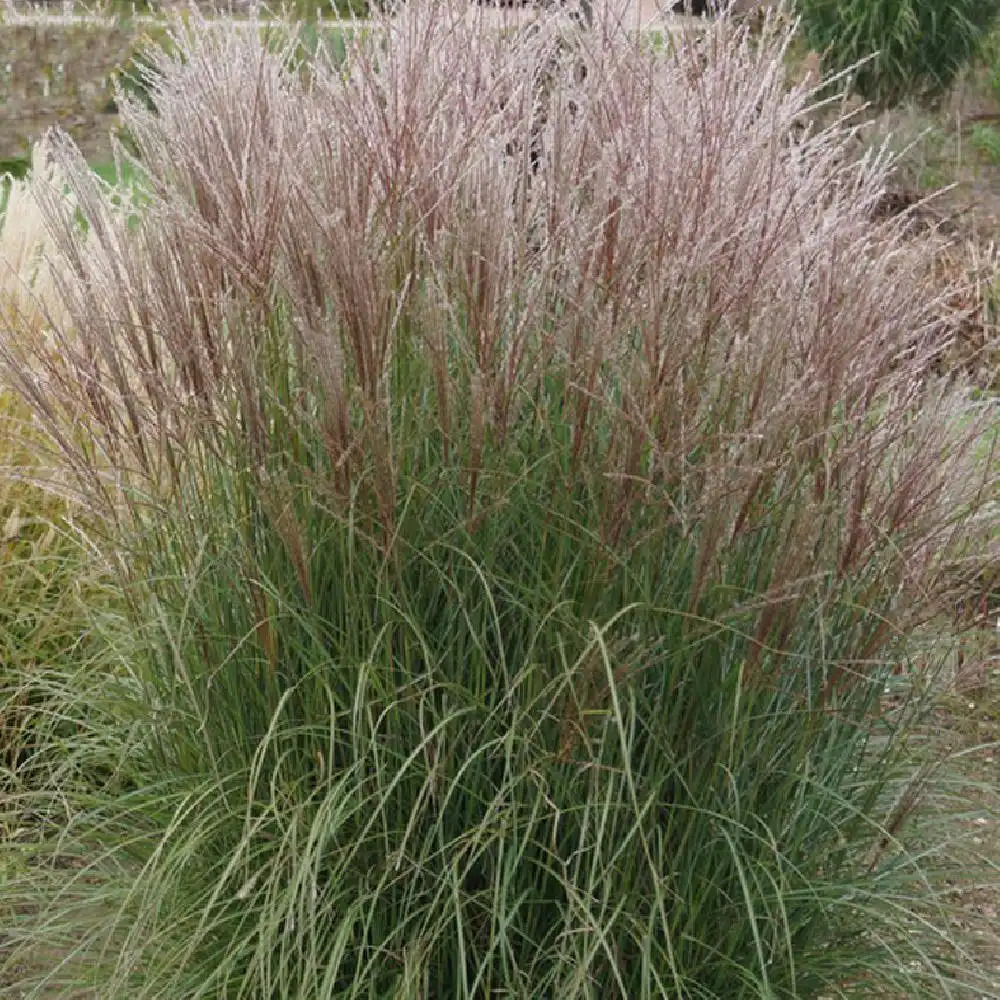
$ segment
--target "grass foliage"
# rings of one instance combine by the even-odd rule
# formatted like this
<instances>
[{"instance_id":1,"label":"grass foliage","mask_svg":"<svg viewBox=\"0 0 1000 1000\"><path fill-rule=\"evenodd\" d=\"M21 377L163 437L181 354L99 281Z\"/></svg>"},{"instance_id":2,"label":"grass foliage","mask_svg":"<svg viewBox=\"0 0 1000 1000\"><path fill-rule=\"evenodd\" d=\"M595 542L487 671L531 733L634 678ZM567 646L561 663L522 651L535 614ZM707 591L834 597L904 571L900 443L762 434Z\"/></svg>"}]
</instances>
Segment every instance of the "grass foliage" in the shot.
<instances>
[{"instance_id":1,"label":"grass foliage","mask_svg":"<svg viewBox=\"0 0 1000 1000\"><path fill-rule=\"evenodd\" d=\"M944 93L960 71L971 63L979 54L1000 17L995 0L803 0L797 0L796 9L801 19L803 32L811 48L823 53L827 70L847 70L859 64L854 77L857 90L866 97L885 104L898 103L909 97L935 97Z\"/></svg>"},{"instance_id":2,"label":"grass foliage","mask_svg":"<svg viewBox=\"0 0 1000 1000\"><path fill-rule=\"evenodd\" d=\"M991 165L1000 167L1000 129L988 123L974 123L970 137L973 145L983 154ZM983 59L990 89L994 101L1000 108L1000 29L993 34L984 48Z\"/></svg>"},{"instance_id":3,"label":"grass foliage","mask_svg":"<svg viewBox=\"0 0 1000 1000\"><path fill-rule=\"evenodd\" d=\"M22 401L8 391L0 393L0 688L3 692L3 708L0 712L0 794L9 793L16 782L17 765L31 752L48 670L52 662L71 659L87 615L75 601L85 559L83 548L67 522L65 505L45 491L24 480L37 461L24 447L30 415ZM8 832L17 819L6 817L0 833Z\"/></svg>"},{"instance_id":4,"label":"grass foliage","mask_svg":"<svg viewBox=\"0 0 1000 1000\"><path fill-rule=\"evenodd\" d=\"M114 601L114 590L106 587L83 528L86 513L72 502L69 484L52 475L53 442L6 380L0 380L0 697L0 795L8 805L19 801L33 772L30 762L46 738L66 736L73 729L52 725L53 713L64 712L62 680L89 654L94 611ZM0 204L0 328L16 326L20 340L42 346L47 321L66 321L54 276L45 259L49 240L26 181L10 179ZM0 823L0 843L18 839L31 814L8 806ZM5 903L0 906L0 925L6 927L11 919ZM0 865L0 879L13 858L7 850ZM44 172L42 161L36 158L36 171Z\"/></svg>"},{"instance_id":5,"label":"grass foliage","mask_svg":"<svg viewBox=\"0 0 1000 1000\"><path fill-rule=\"evenodd\" d=\"M95 614L96 651L65 668L14 808L34 819L5 892L18 914L1 955L20 989L134 998L752 998L962 994L964 953L949 931L947 881L959 872L946 846L911 846L904 831L924 784L907 746L926 707L920 687L893 678L911 630L941 614L989 552L994 476L978 456L988 408L931 374L950 333L932 280L934 244L872 216L890 164L845 162L849 128L798 129L808 96L783 84L784 28L755 41L725 21L670 51L653 52L610 20L574 40L547 24L508 38L479 31L458 7L413 5L381 36L348 38L346 63L318 49L308 76L251 25L205 32L193 17L151 61L152 104L122 95L122 117L142 162L146 196L139 216L117 215L68 139L51 151L88 223L74 228L62 186L39 176L32 189L54 240L68 315L48 353L8 322L0 357L100 526L92 536L115 571L127 612Z\"/></svg>"},{"instance_id":6,"label":"grass foliage","mask_svg":"<svg viewBox=\"0 0 1000 1000\"><path fill-rule=\"evenodd\" d=\"M971 130L970 141L975 148L982 154L991 166L1000 166L1000 129L985 123L976 123Z\"/></svg>"}]
</instances>

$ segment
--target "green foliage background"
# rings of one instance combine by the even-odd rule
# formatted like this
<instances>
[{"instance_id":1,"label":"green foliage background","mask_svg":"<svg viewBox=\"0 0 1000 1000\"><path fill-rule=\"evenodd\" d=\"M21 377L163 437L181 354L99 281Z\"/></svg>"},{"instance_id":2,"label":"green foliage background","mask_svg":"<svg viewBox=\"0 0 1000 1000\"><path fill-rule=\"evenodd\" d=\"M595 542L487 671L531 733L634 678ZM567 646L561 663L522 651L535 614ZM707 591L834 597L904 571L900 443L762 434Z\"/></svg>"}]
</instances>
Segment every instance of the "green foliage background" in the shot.
<instances>
[{"instance_id":1,"label":"green foliage background","mask_svg":"<svg viewBox=\"0 0 1000 1000\"><path fill-rule=\"evenodd\" d=\"M948 88L959 72L979 55L990 34L1000 19L1000 6L993 0L820 0L796 0L796 10L801 18L802 30L810 47L824 54L828 71L846 70L864 60L857 71L855 85L863 96L887 105L911 96L936 97Z\"/></svg>"}]
</instances>

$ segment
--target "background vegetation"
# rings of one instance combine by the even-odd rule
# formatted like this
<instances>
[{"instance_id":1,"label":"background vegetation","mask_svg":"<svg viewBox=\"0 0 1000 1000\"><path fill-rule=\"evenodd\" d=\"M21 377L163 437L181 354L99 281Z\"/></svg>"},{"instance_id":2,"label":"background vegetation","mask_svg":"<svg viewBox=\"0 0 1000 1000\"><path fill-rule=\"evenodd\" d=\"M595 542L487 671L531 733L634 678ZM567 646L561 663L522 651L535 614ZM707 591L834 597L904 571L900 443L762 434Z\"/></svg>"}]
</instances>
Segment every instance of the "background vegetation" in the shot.
<instances>
[{"instance_id":1,"label":"background vegetation","mask_svg":"<svg viewBox=\"0 0 1000 1000\"><path fill-rule=\"evenodd\" d=\"M976 58L1000 18L1000 12L991 0L847 0L796 0L795 11L801 18L803 34L809 46L824 55L827 71L845 71L861 64L853 75L855 85L865 97L884 103L893 103L910 96L933 97L942 95L964 67Z\"/></svg>"}]
</instances>

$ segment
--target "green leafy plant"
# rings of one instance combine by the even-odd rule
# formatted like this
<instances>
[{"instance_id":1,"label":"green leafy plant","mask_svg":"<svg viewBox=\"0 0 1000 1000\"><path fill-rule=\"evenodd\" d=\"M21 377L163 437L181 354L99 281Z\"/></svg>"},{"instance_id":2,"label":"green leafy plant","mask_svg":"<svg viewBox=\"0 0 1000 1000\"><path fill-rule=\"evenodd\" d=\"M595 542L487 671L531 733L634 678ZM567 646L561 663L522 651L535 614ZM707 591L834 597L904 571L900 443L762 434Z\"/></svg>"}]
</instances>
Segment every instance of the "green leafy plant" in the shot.
<instances>
[{"instance_id":1,"label":"green leafy plant","mask_svg":"<svg viewBox=\"0 0 1000 1000\"><path fill-rule=\"evenodd\" d=\"M369 0L289 0L275 5L278 9L282 9L296 19L308 20L312 21L320 18L337 19L367 16L370 10Z\"/></svg>"},{"instance_id":2,"label":"green leafy plant","mask_svg":"<svg viewBox=\"0 0 1000 1000\"><path fill-rule=\"evenodd\" d=\"M882 103L896 103L908 97L933 97L945 91L957 74L977 56L1000 17L995 0L870 0L798 0L796 7L808 45L823 54L827 71L847 70L860 63L853 77L856 88L865 96Z\"/></svg>"},{"instance_id":3,"label":"green leafy plant","mask_svg":"<svg viewBox=\"0 0 1000 1000\"><path fill-rule=\"evenodd\" d=\"M988 124L976 123L971 130L970 140L972 145L982 153L991 164L1000 166L1000 130Z\"/></svg>"},{"instance_id":4,"label":"green leafy plant","mask_svg":"<svg viewBox=\"0 0 1000 1000\"><path fill-rule=\"evenodd\" d=\"M26 157L19 157L15 158L5 159L0 160L0 175L16 179L22 179L28 172L30 168L30 160Z\"/></svg>"},{"instance_id":5,"label":"green leafy plant","mask_svg":"<svg viewBox=\"0 0 1000 1000\"><path fill-rule=\"evenodd\" d=\"M913 841L907 831L927 778L909 752L934 676L896 677L915 630L955 600L954 565L995 559L984 500L996 481L977 458L987 417L953 381L932 378L942 321L931 243L872 217L890 164L843 165L851 131L841 123L800 136L803 94L784 85L784 33L753 40L723 22L712 40L654 52L611 19L569 53L556 26L501 37L433 6L411 5L387 36L350 38L344 63L319 53L306 82L290 56L238 22L208 32L193 18L176 53L157 55L157 111L126 97L121 110L148 179L149 200L131 227L96 198L97 181L67 140L52 151L78 203L93 206L85 242L55 186L40 189L72 311L51 352L4 330L0 359L43 428L81 421L88 434L60 437L67 473L101 527L92 537L119 581L129 612L94 626L114 667L100 686L68 668L53 688L58 707L34 720L50 736L30 762L32 831L5 894L20 915L7 931L5 966L16 989L137 998L661 998L980 995L991 987L966 960L948 918L949 893L971 869L928 824Z\"/></svg>"}]
</instances>

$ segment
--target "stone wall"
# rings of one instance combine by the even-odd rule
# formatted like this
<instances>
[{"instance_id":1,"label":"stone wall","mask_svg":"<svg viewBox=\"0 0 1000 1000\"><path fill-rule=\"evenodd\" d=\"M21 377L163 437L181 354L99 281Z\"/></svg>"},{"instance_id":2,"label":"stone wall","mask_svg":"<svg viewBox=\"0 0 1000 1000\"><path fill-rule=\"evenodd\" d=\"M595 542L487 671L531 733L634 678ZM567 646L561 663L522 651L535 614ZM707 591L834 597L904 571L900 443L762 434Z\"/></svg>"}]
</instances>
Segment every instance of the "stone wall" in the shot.
<instances>
[{"instance_id":1,"label":"stone wall","mask_svg":"<svg viewBox=\"0 0 1000 1000\"><path fill-rule=\"evenodd\" d=\"M117 120L112 103L111 74L127 62L139 44L140 28L127 22L105 24L45 23L40 19L32 23L0 23L0 160L25 156L33 142L50 126L58 124L73 136L90 159L106 161L110 153L109 134Z\"/></svg>"},{"instance_id":2,"label":"stone wall","mask_svg":"<svg viewBox=\"0 0 1000 1000\"><path fill-rule=\"evenodd\" d=\"M117 125L111 81L113 72L128 63L152 25L149 15L189 6L190 0L98 0L84 4L55 0L0 0L0 161L23 158L47 127L58 124L69 132L93 162L107 161L110 154L110 131ZM246 12L254 7L256 0L197 0L200 6L212 11ZM79 17L86 8L125 16ZM134 11L141 15L137 20L127 16ZM292 0L307 5L311 0Z\"/></svg>"}]
</instances>

